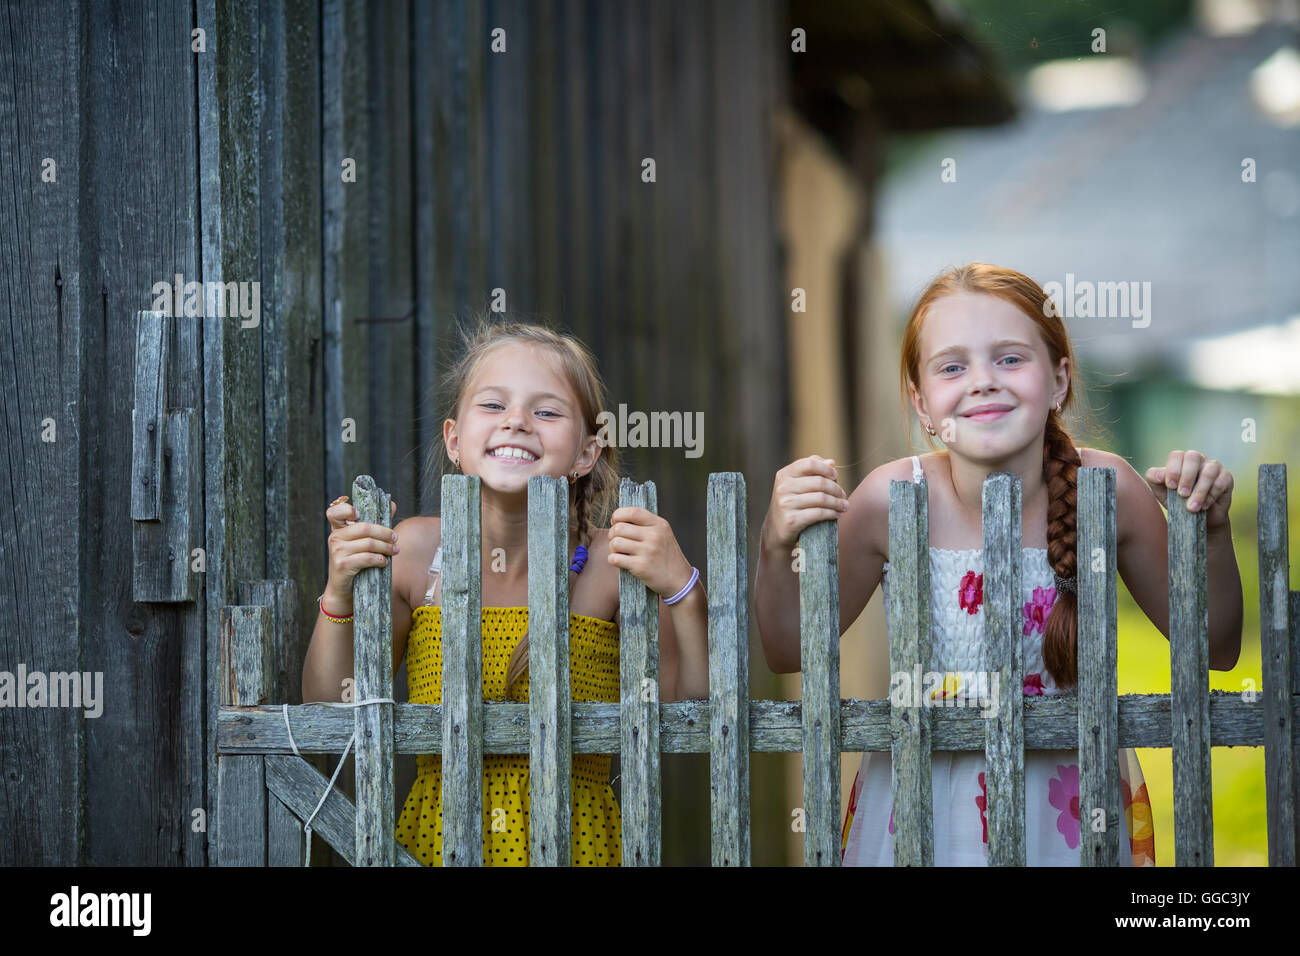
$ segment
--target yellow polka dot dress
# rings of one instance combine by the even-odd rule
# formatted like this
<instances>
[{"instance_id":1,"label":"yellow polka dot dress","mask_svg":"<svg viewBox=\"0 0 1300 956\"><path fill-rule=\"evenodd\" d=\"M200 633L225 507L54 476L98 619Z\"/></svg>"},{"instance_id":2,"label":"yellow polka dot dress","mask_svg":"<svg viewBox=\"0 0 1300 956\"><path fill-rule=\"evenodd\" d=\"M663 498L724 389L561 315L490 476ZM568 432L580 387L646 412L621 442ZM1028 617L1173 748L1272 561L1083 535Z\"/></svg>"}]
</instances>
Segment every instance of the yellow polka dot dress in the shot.
<instances>
[{"instance_id":1,"label":"yellow polka dot dress","mask_svg":"<svg viewBox=\"0 0 1300 956\"><path fill-rule=\"evenodd\" d=\"M524 866L529 863L529 758L524 754L483 754L483 860L485 865ZM621 815L609 782L611 755L573 754L572 759L571 863L575 866L621 866ZM619 648L617 624L588 616L571 614L570 688L573 701L619 701ZM396 827L396 840L425 865L442 865L442 784L440 755L418 755L418 773ZM511 655L527 628L528 608L482 608L482 690L485 700L524 702L529 699L528 671L516 684L512 696L506 698L506 674ZM441 704L441 608L436 606L415 607L408 642L408 679L410 703Z\"/></svg>"}]
</instances>

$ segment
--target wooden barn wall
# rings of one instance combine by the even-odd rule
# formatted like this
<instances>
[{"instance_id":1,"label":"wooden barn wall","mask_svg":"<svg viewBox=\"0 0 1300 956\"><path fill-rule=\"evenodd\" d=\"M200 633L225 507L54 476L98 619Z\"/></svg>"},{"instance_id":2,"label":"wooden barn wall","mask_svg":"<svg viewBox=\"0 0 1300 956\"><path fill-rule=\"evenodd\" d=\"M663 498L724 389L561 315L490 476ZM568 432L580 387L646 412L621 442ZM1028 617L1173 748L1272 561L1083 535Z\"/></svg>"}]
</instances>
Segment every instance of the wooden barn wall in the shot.
<instances>
[{"instance_id":1,"label":"wooden barn wall","mask_svg":"<svg viewBox=\"0 0 1300 956\"><path fill-rule=\"evenodd\" d=\"M8 79L0 85L0 152L12 185L0 192L0 293L8 314L9 335L0 351L0 389L10 499L0 514L0 668L15 672L20 664L34 671L81 671L83 637L111 641L119 653L136 642L119 620L127 602L119 571L114 587L99 587L106 530L87 521L89 507L104 517L103 490L85 465L105 452L95 420L105 414L108 356L92 347L116 337L121 343L120 360L129 348L122 321L111 332L92 262L83 263L83 241L94 252L79 224L94 225L79 199L93 187L81 163L84 96L80 85L82 20L76 8L45 17L6 17L0 24L0 68ZM73 865L83 862L85 776L82 771L91 731L81 713L64 707L0 710L0 865ZM42 163L54 160L56 183L42 182ZM129 529L129 510L114 519L113 530ZM99 378L99 391L89 394L82 386L85 379ZM82 343L82 330L89 320L95 341ZM53 441L42 441L49 420L53 421ZM82 624L83 606L98 621ZM123 382L119 396L129 395L130 384Z\"/></svg>"},{"instance_id":2,"label":"wooden barn wall","mask_svg":"<svg viewBox=\"0 0 1300 956\"><path fill-rule=\"evenodd\" d=\"M199 0L194 8L149 2L142 11L88 2L58 16L12 16L0 37L0 67L26 81L0 90L0 133L32 188L0 194L6 289L24 348L5 351L8 421L11 465L48 496L5 509L0 539L35 556L30 572L5 575L4 658L47 670L103 670L107 702L101 719L51 707L0 720L0 799L6 817L32 821L20 837L0 838L0 863L214 864L216 676L220 607L252 600L254 581L288 582L275 652L274 699L300 702L299 673L326 573L324 505L365 471L396 497L400 516L437 510L437 477L424 474L425 452L441 435L441 413L430 400L450 351L452 319L481 311L500 287L511 310L547 316L576 331L598 356L614 409L704 413L704 455L691 459L680 449L621 449L624 474L657 483L660 504L691 560L705 571L704 506L709 472L743 470L748 482L751 561L775 470L785 464L788 422L783 280L775 211L774 111L783 104L784 43L774 0L695 2L275 0ZM215 318L179 320L169 406L203 410L207 570L197 603L166 605L131 600L130 512L110 505L129 499L134 311L150 307L152 283L177 273L208 281L260 281L261 327ZM687 754L665 759L664 863L708 863L708 757ZM781 781L797 757L753 756L753 861L783 864L791 809ZM751 625L752 697L775 694ZM60 157L58 188L39 184L40 157ZM48 415L59 423L59 442L40 445L36 423ZM489 31L506 30L507 53L490 52ZM190 30L206 29L207 51L191 53ZM193 809L207 809L208 833L191 830ZM657 182L641 182L644 158L655 158ZM399 800L410 786L413 760L397 777ZM356 182L342 181L343 160L356 161Z\"/></svg>"}]
</instances>

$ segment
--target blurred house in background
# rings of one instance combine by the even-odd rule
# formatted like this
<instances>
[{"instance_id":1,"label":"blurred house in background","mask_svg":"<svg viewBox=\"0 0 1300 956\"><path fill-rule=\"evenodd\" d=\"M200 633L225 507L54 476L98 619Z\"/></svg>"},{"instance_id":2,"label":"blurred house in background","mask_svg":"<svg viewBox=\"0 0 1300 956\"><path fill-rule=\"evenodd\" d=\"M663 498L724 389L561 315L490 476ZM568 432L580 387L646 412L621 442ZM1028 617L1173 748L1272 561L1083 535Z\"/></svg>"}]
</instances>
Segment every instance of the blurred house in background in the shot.
<instances>
[{"instance_id":1,"label":"blurred house in background","mask_svg":"<svg viewBox=\"0 0 1300 956\"><path fill-rule=\"evenodd\" d=\"M1149 52L1132 49L1045 63L1030 70L1020 93L1025 105L1015 122L995 129L956 132L925 143L883 188L878 237L886 264L885 325L898 331L925 283L947 266L979 259L1008 266L1065 289L1120 283L1150 296L1121 310L1061 301L1083 377L1113 441L1101 439L1142 471L1178 447L1203 450L1252 482L1257 461L1277 459L1300 444L1296 395L1300 395L1300 76L1295 6L1215 2L1196 5L1193 19ZM956 181L941 181L943 161L954 162Z\"/></svg>"},{"instance_id":2,"label":"blurred house in background","mask_svg":"<svg viewBox=\"0 0 1300 956\"><path fill-rule=\"evenodd\" d=\"M1286 460L1300 444L1300 59L1297 49L1297 3L1208 0L1113 7L1046 7L987 0L956 4L791 4L792 25L817 24L817 56L792 58L792 101L800 111L783 125L782 206L792 304L802 288L807 312L790 311L791 459L815 453L836 459L846 491L880 463L926 449L912 411L899 406L899 354L903 325L925 284L946 268L972 261L994 262L1030 274L1057 297L1077 351L1076 398L1087 399L1105 433L1075 439L1113 449L1142 472L1175 449L1199 449L1234 471L1244 504L1233 509L1249 534L1259 463ZM880 698L888 693L888 650L882 600L876 596L841 642L842 696ZM842 800L846 803L857 758L843 761ZM1238 555L1249 585L1254 543ZM1101 27L1106 49L1092 52Z\"/></svg>"}]
</instances>

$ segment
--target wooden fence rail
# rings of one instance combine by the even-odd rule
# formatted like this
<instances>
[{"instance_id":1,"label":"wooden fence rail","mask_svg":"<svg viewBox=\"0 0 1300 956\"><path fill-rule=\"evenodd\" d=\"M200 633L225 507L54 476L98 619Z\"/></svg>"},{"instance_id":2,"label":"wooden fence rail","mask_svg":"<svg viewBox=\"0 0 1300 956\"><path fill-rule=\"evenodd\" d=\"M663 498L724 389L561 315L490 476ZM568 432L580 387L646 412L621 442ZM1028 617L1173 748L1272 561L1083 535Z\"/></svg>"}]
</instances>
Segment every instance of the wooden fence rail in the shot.
<instances>
[{"instance_id":1,"label":"wooden fence rail","mask_svg":"<svg viewBox=\"0 0 1300 956\"><path fill-rule=\"evenodd\" d=\"M1213 865L1210 746L1264 746L1269 865L1295 866L1297 851L1297 710L1300 706L1300 593L1289 589L1285 465L1267 464L1259 472L1260 629L1264 687L1242 693L1209 692L1205 515L1188 512L1174 489L1169 492L1171 694L1117 695L1115 472L1109 468L1078 469L1079 682L1076 692L1039 697L1021 696L1021 488L1013 474L991 474L983 486L984 621L992 710L839 698L837 524L827 520L805 530L799 541L802 701L749 700L745 481L739 473L710 474L707 499L709 700L658 702L658 604L638 578L620 571L620 703L570 701L567 566L568 500L565 480L538 476L529 481L529 598L530 698L527 704L482 701L479 478L461 475L443 477L443 706L392 703L390 565L359 572L355 588L356 700L348 709L320 704L274 705L265 701L273 621L269 607L223 608L223 699L219 714L219 864L280 864L300 862L305 821L351 862L362 865L420 865L394 839L393 759L396 753L442 754L444 865L482 865L481 761L484 753L530 753L531 863L568 866L571 828L569 766L573 753L620 753L623 865L660 863L662 804L660 765L662 753L710 753L712 863L723 867L750 864L749 755L753 752L802 752L805 864L840 866L840 752L890 751L894 763L895 865L930 865L934 861L930 755L935 751L983 751L986 757L990 864L1024 865L1024 751L1079 748L1081 822L1104 817L1105 826L1081 826L1081 864L1115 866L1120 858L1120 747L1173 748L1176 865ZM890 499L890 667L895 676L928 669L930 658L927 485L894 481ZM356 807L296 754L341 752L356 746ZM359 520L388 525L390 499L365 475L352 487ZM619 504L656 510L655 486L623 480Z\"/></svg>"}]
</instances>

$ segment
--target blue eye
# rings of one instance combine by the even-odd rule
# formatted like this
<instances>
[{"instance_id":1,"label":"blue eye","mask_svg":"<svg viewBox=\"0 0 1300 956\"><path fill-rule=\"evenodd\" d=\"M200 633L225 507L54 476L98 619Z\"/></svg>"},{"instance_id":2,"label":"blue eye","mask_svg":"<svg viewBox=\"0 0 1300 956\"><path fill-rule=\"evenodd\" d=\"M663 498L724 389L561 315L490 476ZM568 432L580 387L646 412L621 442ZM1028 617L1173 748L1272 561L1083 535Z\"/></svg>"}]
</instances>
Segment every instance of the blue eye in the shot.
<instances>
[{"instance_id":1,"label":"blue eye","mask_svg":"<svg viewBox=\"0 0 1300 956\"><path fill-rule=\"evenodd\" d=\"M954 365L950 364L939 369L940 374L946 373L949 368L955 367Z\"/></svg>"},{"instance_id":2,"label":"blue eye","mask_svg":"<svg viewBox=\"0 0 1300 956\"><path fill-rule=\"evenodd\" d=\"M545 414L558 417L558 413L551 410L542 410L537 413L540 414Z\"/></svg>"},{"instance_id":3,"label":"blue eye","mask_svg":"<svg viewBox=\"0 0 1300 956\"><path fill-rule=\"evenodd\" d=\"M1013 356L1007 356L1008 359L1015 359L1018 361L1022 361L1019 356Z\"/></svg>"}]
</instances>

